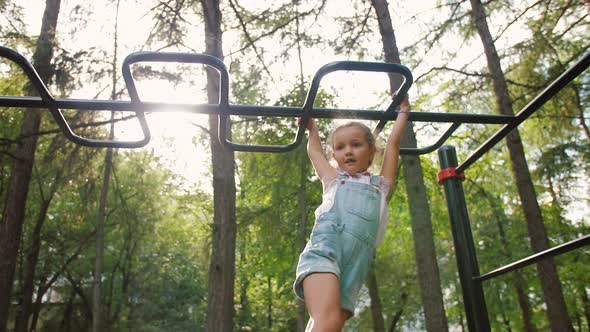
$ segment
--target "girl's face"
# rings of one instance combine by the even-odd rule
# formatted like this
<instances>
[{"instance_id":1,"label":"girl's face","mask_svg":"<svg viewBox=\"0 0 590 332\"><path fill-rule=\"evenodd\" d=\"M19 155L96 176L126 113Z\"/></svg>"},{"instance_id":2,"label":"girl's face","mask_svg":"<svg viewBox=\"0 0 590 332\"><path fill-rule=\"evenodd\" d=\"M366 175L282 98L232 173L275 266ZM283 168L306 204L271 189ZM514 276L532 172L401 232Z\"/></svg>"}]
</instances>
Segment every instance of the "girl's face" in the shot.
<instances>
[{"instance_id":1,"label":"girl's face","mask_svg":"<svg viewBox=\"0 0 590 332\"><path fill-rule=\"evenodd\" d=\"M332 137L333 149L332 155L341 169L350 174L366 171L372 161L375 151L375 147L370 145L367 140L366 133L360 128L352 126L353 127L343 127L334 132Z\"/></svg>"}]
</instances>

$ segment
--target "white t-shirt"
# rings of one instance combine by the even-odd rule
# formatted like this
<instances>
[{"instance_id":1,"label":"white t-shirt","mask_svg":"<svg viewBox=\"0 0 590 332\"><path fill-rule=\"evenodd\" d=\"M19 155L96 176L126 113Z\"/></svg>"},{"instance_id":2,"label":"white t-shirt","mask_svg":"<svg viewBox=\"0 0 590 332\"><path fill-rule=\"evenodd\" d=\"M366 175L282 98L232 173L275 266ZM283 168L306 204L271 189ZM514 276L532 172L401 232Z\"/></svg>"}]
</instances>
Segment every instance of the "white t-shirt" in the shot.
<instances>
[{"instance_id":1,"label":"white t-shirt","mask_svg":"<svg viewBox=\"0 0 590 332\"><path fill-rule=\"evenodd\" d=\"M387 224L389 221L389 211L387 201L387 195L392 184L383 176L379 176L380 182L379 186L381 199L380 209L379 228L376 238L375 247L377 247L383 240ZM315 214L316 220L324 213L328 212L332 208L338 186L339 180L338 175L337 177L326 179L322 179L323 187L322 204L316 209ZM337 168L339 175L345 175L347 181L362 183L370 185L371 183L371 173L367 172L353 174L349 174Z\"/></svg>"}]
</instances>

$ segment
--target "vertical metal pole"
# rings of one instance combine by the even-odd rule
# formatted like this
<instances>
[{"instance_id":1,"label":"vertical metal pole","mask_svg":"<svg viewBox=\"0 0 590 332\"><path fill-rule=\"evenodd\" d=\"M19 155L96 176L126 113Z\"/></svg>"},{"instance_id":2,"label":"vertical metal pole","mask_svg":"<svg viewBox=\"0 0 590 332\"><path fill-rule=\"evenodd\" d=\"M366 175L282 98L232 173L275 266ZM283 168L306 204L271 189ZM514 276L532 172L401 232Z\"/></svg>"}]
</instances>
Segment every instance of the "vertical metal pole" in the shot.
<instances>
[{"instance_id":1,"label":"vertical metal pole","mask_svg":"<svg viewBox=\"0 0 590 332\"><path fill-rule=\"evenodd\" d=\"M470 332L490 332L490 325L481 281L474 279L480 274L468 214L460 175L455 174L455 169L457 165L457 158L454 146L445 145L438 150L441 172L439 176L439 183L443 183L454 242L456 256L468 326Z\"/></svg>"}]
</instances>

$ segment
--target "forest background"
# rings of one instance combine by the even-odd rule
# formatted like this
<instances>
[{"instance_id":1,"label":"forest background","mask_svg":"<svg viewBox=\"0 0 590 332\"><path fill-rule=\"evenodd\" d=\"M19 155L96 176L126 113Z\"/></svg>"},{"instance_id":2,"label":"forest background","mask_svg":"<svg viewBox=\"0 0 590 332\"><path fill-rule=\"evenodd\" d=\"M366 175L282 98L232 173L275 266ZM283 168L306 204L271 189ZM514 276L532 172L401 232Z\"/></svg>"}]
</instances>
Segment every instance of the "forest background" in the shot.
<instances>
[{"instance_id":1,"label":"forest background","mask_svg":"<svg viewBox=\"0 0 590 332\"><path fill-rule=\"evenodd\" d=\"M155 138L147 147L135 150L86 148L73 144L62 135L46 111L0 109L0 191L3 216L0 232L0 331L164 331L290 331L303 329L306 317L291 288L297 259L313 222L313 212L321 199L321 186L309 164L303 146L289 153L223 153L215 143L215 119L192 114L156 113L147 116ZM0 1L0 44L16 49L31 60L55 97L129 100L119 69L125 55L139 50L208 53L222 57L231 74L230 103L254 105L301 106L315 70L334 60L384 61L383 1L260 1L65 1ZM489 73L490 58L472 14L483 5L514 114L588 50L590 3L581 0L503 1L456 1L392 1L387 5L401 62L413 71L415 82L410 92L413 111L491 114L502 112L496 87L498 75ZM435 153L403 159L396 192L390 203L391 220L355 316L345 327L351 331L465 331L467 327L443 190L437 183L438 161ZM588 129L589 77L585 72L519 128L528 166L549 247L588 234L590 206L590 133ZM589 269L588 247L554 259L559 281L541 279L535 266L483 283L491 326L494 331L558 331L558 319L577 332L590 330ZM486 272L536 251L511 149L503 141L467 170L464 186L481 272ZM199 66L151 64L134 68L141 100L199 103L215 100L206 73ZM388 76L348 74L326 77L316 104L320 107L382 109L390 98ZM290 142L296 127L295 119L232 117L234 140L247 143L274 144ZM134 119L125 122L126 114L114 114L116 121L110 121L110 112L81 112L66 109L66 116L80 134L94 137L137 138L140 132ZM461 161L499 126L462 125L448 143L455 145ZM0 95L35 95L22 72L7 61L0 63ZM447 126L416 122L411 129L419 146L430 145ZM561 303L548 295L546 286L559 289L567 313L555 314ZM414 187L423 187L424 198L420 203L411 193ZM435 261L433 273L424 273L423 260ZM321 120L323 135L327 137L332 122ZM434 273L439 282L423 280Z\"/></svg>"}]
</instances>

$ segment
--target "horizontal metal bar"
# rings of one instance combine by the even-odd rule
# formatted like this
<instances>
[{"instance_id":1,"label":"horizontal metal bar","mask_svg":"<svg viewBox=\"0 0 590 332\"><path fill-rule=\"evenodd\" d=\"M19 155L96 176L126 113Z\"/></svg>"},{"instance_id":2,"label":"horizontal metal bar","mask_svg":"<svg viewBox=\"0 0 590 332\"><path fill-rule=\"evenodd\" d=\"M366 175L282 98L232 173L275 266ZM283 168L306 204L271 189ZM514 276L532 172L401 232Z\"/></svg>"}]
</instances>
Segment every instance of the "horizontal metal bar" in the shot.
<instances>
[{"instance_id":1,"label":"horizontal metal bar","mask_svg":"<svg viewBox=\"0 0 590 332\"><path fill-rule=\"evenodd\" d=\"M590 52L588 52L572 66L562 74L548 86L518 113L515 121L506 125L499 130L461 163L455 170L459 173L463 172L476 161L491 149L501 140L519 125L545 104L549 100L589 67L590 65Z\"/></svg>"},{"instance_id":2,"label":"horizontal metal bar","mask_svg":"<svg viewBox=\"0 0 590 332\"><path fill-rule=\"evenodd\" d=\"M95 111L106 110L111 111L134 112L140 111L149 112L185 112L201 114L218 114L222 112L229 115L271 117L301 117L303 113L301 107L267 106L237 105L231 103L226 110L222 110L219 104L191 104L142 101L138 102L110 100L62 99L58 98L51 105L61 109L74 109L84 111ZM515 116L484 114L440 113L432 112L411 112L409 120L418 122L465 123L488 124L508 124L515 121ZM384 119L389 120L395 120L397 112L385 113L379 110L347 109L321 108L315 108L310 112L314 118L330 118L378 120ZM37 97L0 96L0 107L41 108L49 107L41 98Z\"/></svg>"},{"instance_id":3,"label":"horizontal metal bar","mask_svg":"<svg viewBox=\"0 0 590 332\"><path fill-rule=\"evenodd\" d=\"M580 238L535 254L492 271L473 278L474 279L484 281L498 276L524 267L535 263L539 261L571 251L590 244L590 235L587 235Z\"/></svg>"}]
</instances>

